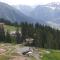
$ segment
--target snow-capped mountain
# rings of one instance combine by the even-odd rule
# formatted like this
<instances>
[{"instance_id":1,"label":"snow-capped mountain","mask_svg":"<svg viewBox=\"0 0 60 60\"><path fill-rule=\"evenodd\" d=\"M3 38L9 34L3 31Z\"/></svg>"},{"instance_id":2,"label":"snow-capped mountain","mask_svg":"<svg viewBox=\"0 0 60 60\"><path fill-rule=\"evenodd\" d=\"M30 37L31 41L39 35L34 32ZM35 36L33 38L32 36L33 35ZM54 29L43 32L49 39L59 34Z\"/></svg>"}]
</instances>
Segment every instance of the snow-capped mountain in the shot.
<instances>
[{"instance_id":1,"label":"snow-capped mountain","mask_svg":"<svg viewBox=\"0 0 60 60\"><path fill-rule=\"evenodd\" d=\"M60 7L60 2L54 2L46 4L47 5L53 7Z\"/></svg>"},{"instance_id":2,"label":"snow-capped mountain","mask_svg":"<svg viewBox=\"0 0 60 60\"><path fill-rule=\"evenodd\" d=\"M55 3L55 2L44 5L39 5L34 7L28 6L21 6L23 5L15 6L11 6L5 3L0 2L0 18L3 18L9 20L13 22L16 21L20 23L21 22L22 22L26 21L30 23L31 21L31 23L35 23L38 22L43 24L47 24L54 27L60 27L60 3Z\"/></svg>"},{"instance_id":3,"label":"snow-capped mountain","mask_svg":"<svg viewBox=\"0 0 60 60\"><path fill-rule=\"evenodd\" d=\"M60 28L60 3L58 2L51 2L53 3L49 3L45 5L39 5L34 7L36 8L28 8L31 6L27 7L26 5L27 9L26 9L23 5L21 9L20 7L19 6L20 10L22 10L22 11L24 14L29 16L37 20L38 21L42 20L42 21L46 22L46 24L54 26L59 26ZM22 9L23 8L25 9ZM26 12L26 13L25 14L25 12ZM28 13L30 14L27 14Z\"/></svg>"}]
</instances>

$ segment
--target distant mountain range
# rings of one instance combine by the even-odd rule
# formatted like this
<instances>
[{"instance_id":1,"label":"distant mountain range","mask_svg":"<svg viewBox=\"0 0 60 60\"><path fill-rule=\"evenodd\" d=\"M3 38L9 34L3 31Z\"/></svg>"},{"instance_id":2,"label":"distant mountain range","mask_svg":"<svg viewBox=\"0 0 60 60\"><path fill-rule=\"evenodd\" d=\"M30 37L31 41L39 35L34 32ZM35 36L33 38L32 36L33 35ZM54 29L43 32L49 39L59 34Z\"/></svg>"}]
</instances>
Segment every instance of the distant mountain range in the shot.
<instances>
[{"instance_id":1,"label":"distant mountain range","mask_svg":"<svg viewBox=\"0 0 60 60\"><path fill-rule=\"evenodd\" d=\"M28 21L26 22L30 23L34 22L34 19L30 17L25 15L17 9L12 6L9 5L5 3L0 2L0 18L3 18L11 21L12 22L19 22L17 23Z\"/></svg>"},{"instance_id":2,"label":"distant mountain range","mask_svg":"<svg viewBox=\"0 0 60 60\"><path fill-rule=\"evenodd\" d=\"M53 27L55 27L59 28L60 26L60 3L58 2L51 2L53 3L49 3L45 5L39 5L34 7L28 6L21 6L21 5L17 7L15 7L27 16L32 17L32 18L38 20L36 21L40 22L40 20L44 21L45 23Z\"/></svg>"},{"instance_id":3,"label":"distant mountain range","mask_svg":"<svg viewBox=\"0 0 60 60\"><path fill-rule=\"evenodd\" d=\"M19 23L21 22L25 22L26 21L30 23L36 23L37 22L42 24L46 24L53 27L58 28L60 28L60 3L59 2L57 3L58 2L53 2L45 5L31 6L21 5L15 6L11 6L5 3L0 2L0 18L3 18L9 20L13 22L15 22L15 21Z\"/></svg>"}]
</instances>

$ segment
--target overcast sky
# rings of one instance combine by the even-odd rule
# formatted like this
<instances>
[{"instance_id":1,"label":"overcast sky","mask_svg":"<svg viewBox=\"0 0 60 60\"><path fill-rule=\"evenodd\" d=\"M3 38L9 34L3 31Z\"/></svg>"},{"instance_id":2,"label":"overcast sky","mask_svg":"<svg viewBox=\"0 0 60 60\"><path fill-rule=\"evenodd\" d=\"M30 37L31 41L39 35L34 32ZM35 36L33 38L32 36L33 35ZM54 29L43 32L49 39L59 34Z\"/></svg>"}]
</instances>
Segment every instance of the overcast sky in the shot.
<instances>
[{"instance_id":1,"label":"overcast sky","mask_svg":"<svg viewBox=\"0 0 60 60\"><path fill-rule=\"evenodd\" d=\"M53 2L60 2L60 0L0 0L2 2L9 3L7 4L14 5L20 5L18 4L27 5L32 5L30 6L35 5L43 4L41 5Z\"/></svg>"}]
</instances>

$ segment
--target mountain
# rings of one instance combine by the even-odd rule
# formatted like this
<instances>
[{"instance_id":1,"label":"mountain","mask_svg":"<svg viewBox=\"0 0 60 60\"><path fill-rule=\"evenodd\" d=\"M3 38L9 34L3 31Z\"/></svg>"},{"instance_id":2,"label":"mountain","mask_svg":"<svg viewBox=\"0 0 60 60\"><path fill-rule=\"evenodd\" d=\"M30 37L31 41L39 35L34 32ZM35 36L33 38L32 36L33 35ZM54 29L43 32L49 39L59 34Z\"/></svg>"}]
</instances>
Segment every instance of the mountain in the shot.
<instances>
[{"instance_id":1,"label":"mountain","mask_svg":"<svg viewBox=\"0 0 60 60\"><path fill-rule=\"evenodd\" d=\"M24 14L28 16L29 16L31 12L33 9L33 7L32 6L22 5L17 6L19 5L15 6L15 8L16 8L22 12Z\"/></svg>"},{"instance_id":2,"label":"mountain","mask_svg":"<svg viewBox=\"0 0 60 60\"><path fill-rule=\"evenodd\" d=\"M13 22L15 22L15 21L19 23L21 22L25 22L26 21L30 23L36 23L37 22L42 24L46 24L53 27L57 27L60 28L60 3L56 3L54 2L44 5L40 5L32 7L30 6L23 6L25 5L21 6L23 5L15 6L11 6L5 3L0 2L0 18L3 18L9 20Z\"/></svg>"},{"instance_id":3,"label":"mountain","mask_svg":"<svg viewBox=\"0 0 60 60\"><path fill-rule=\"evenodd\" d=\"M53 7L59 7L60 9L60 2L54 2L46 4L47 5Z\"/></svg>"},{"instance_id":4,"label":"mountain","mask_svg":"<svg viewBox=\"0 0 60 60\"><path fill-rule=\"evenodd\" d=\"M45 5L40 5L36 6L33 8L32 9L29 5L29 7L25 6L26 7L22 6L20 8L20 5L18 10L22 10L22 14L23 13L27 16L32 17L32 18L37 20L39 22L41 20L45 22L47 23L45 24L47 24L54 27L60 27L60 3L58 2L51 2L53 3L49 3Z\"/></svg>"},{"instance_id":5,"label":"mountain","mask_svg":"<svg viewBox=\"0 0 60 60\"><path fill-rule=\"evenodd\" d=\"M18 22L18 23L27 21L27 22L31 23L34 22L34 19L25 15L17 9L12 6L9 5L5 3L0 2L0 18L3 18L9 20L13 22Z\"/></svg>"}]
</instances>

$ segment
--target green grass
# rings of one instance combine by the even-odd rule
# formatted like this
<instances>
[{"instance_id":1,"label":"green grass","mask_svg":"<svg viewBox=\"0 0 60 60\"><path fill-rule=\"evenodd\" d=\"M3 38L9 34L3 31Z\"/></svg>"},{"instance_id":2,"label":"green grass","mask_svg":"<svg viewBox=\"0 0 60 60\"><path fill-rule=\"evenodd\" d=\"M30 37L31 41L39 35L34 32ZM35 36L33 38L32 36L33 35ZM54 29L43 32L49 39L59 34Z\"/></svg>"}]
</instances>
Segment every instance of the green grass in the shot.
<instances>
[{"instance_id":1,"label":"green grass","mask_svg":"<svg viewBox=\"0 0 60 60\"><path fill-rule=\"evenodd\" d=\"M7 30L10 31L16 31L17 27L9 25L4 25L4 30L7 31ZM21 30L21 27L18 29Z\"/></svg>"},{"instance_id":2,"label":"green grass","mask_svg":"<svg viewBox=\"0 0 60 60\"><path fill-rule=\"evenodd\" d=\"M30 56L31 60L36 60L35 57L31 56L31 58Z\"/></svg>"},{"instance_id":3,"label":"green grass","mask_svg":"<svg viewBox=\"0 0 60 60\"><path fill-rule=\"evenodd\" d=\"M56 52L55 50L52 50L51 53L47 54L47 53L44 54L42 60L60 60L60 52Z\"/></svg>"},{"instance_id":4,"label":"green grass","mask_svg":"<svg viewBox=\"0 0 60 60\"><path fill-rule=\"evenodd\" d=\"M9 57L7 56L1 55L0 58L0 60L9 60Z\"/></svg>"},{"instance_id":5,"label":"green grass","mask_svg":"<svg viewBox=\"0 0 60 60\"><path fill-rule=\"evenodd\" d=\"M9 60L11 58L12 54L12 52L13 52L15 48L14 45L11 44L11 46L8 44L5 46L4 47L8 50L6 51L0 55L0 60ZM7 45L10 46L10 47L7 47ZM0 43L0 45L1 45L1 44Z\"/></svg>"},{"instance_id":6,"label":"green grass","mask_svg":"<svg viewBox=\"0 0 60 60\"><path fill-rule=\"evenodd\" d=\"M16 27L8 25L4 25L5 32L7 30L11 31L15 31L16 29Z\"/></svg>"}]
</instances>

